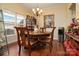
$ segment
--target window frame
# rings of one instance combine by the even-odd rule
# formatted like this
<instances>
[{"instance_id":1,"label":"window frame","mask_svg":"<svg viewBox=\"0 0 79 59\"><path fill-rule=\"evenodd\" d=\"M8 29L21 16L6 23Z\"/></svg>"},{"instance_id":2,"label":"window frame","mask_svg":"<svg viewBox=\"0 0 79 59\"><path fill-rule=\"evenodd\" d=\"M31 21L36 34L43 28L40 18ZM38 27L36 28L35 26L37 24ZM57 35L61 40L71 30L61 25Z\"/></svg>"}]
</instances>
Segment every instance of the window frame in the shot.
<instances>
[{"instance_id":1,"label":"window frame","mask_svg":"<svg viewBox=\"0 0 79 59\"><path fill-rule=\"evenodd\" d=\"M17 15L22 15L20 16L26 17L24 15L17 13L16 12L5 9L3 9L3 17L4 17L4 13L8 13L6 15L10 14L14 15L14 19L13 23L14 21L13 25L8 25L10 26L6 25L6 22L8 21L4 21L5 27L5 29L11 29L12 30L13 29L14 30L14 34L6 35L9 36L17 34L16 33L16 29L15 31L14 27L17 26L17 22L18 18L17 20ZM7 23L10 24L10 22ZM4 20L5 20L6 19L4 19Z\"/></svg>"}]
</instances>

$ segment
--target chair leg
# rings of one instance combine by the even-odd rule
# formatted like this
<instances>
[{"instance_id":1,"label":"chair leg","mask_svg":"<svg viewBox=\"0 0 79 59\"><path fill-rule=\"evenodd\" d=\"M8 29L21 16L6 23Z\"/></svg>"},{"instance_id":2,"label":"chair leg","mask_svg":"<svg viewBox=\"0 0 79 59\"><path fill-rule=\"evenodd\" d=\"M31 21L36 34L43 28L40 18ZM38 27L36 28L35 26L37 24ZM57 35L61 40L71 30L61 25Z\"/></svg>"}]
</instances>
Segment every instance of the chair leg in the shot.
<instances>
[{"instance_id":1,"label":"chair leg","mask_svg":"<svg viewBox=\"0 0 79 59\"><path fill-rule=\"evenodd\" d=\"M21 46L19 46L19 55L20 57L21 50Z\"/></svg>"},{"instance_id":2,"label":"chair leg","mask_svg":"<svg viewBox=\"0 0 79 59\"><path fill-rule=\"evenodd\" d=\"M49 44L49 50L51 55L52 49L52 43Z\"/></svg>"},{"instance_id":3,"label":"chair leg","mask_svg":"<svg viewBox=\"0 0 79 59\"><path fill-rule=\"evenodd\" d=\"M53 40L51 43L51 44L53 48Z\"/></svg>"},{"instance_id":4,"label":"chair leg","mask_svg":"<svg viewBox=\"0 0 79 59\"><path fill-rule=\"evenodd\" d=\"M53 47L53 43L51 43L52 48Z\"/></svg>"},{"instance_id":5,"label":"chair leg","mask_svg":"<svg viewBox=\"0 0 79 59\"><path fill-rule=\"evenodd\" d=\"M29 48L29 56L31 56L31 48Z\"/></svg>"}]
</instances>

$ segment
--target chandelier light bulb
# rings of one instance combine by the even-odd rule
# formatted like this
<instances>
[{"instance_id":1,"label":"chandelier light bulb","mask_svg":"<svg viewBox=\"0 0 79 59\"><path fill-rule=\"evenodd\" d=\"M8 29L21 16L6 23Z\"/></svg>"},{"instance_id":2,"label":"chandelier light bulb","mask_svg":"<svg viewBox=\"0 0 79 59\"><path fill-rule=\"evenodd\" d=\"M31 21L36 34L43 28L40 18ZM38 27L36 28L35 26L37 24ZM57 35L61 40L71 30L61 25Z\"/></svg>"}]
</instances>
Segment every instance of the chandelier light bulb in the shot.
<instances>
[{"instance_id":1,"label":"chandelier light bulb","mask_svg":"<svg viewBox=\"0 0 79 59\"><path fill-rule=\"evenodd\" d=\"M40 11L39 14L41 13Z\"/></svg>"},{"instance_id":2,"label":"chandelier light bulb","mask_svg":"<svg viewBox=\"0 0 79 59\"><path fill-rule=\"evenodd\" d=\"M39 8L37 8L37 11L39 11Z\"/></svg>"},{"instance_id":3,"label":"chandelier light bulb","mask_svg":"<svg viewBox=\"0 0 79 59\"><path fill-rule=\"evenodd\" d=\"M42 13L42 9L38 8L34 9L35 8L32 9L33 13L37 16L40 16Z\"/></svg>"},{"instance_id":4,"label":"chandelier light bulb","mask_svg":"<svg viewBox=\"0 0 79 59\"><path fill-rule=\"evenodd\" d=\"M32 9L33 13L35 10L36 9Z\"/></svg>"},{"instance_id":5,"label":"chandelier light bulb","mask_svg":"<svg viewBox=\"0 0 79 59\"><path fill-rule=\"evenodd\" d=\"M42 12L42 9L39 11Z\"/></svg>"}]
</instances>

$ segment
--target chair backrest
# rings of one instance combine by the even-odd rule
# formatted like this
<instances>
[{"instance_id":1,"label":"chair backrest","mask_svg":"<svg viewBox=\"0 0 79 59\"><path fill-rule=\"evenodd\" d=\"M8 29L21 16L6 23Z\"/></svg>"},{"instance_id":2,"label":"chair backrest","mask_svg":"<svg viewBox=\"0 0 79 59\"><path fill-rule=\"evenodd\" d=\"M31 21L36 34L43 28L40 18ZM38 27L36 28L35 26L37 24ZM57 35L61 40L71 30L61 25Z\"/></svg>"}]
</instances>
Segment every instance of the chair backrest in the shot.
<instances>
[{"instance_id":1,"label":"chair backrest","mask_svg":"<svg viewBox=\"0 0 79 59\"><path fill-rule=\"evenodd\" d=\"M48 28L48 26L45 31L48 32L52 32L53 27Z\"/></svg>"},{"instance_id":2,"label":"chair backrest","mask_svg":"<svg viewBox=\"0 0 79 59\"><path fill-rule=\"evenodd\" d=\"M43 33L44 31L45 33L46 29L45 27L41 27L40 29Z\"/></svg>"},{"instance_id":3,"label":"chair backrest","mask_svg":"<svg viewBox=\"0 0 79 59\"><path fill-rule=\"evenodd\" d=\"M40 28L45 32L51 32L50 37L51 35L51 40L49 41L53 41L54 33L54 31L56 27L52 27L48 28L49 27L43 27L45 28Z\"/></svg>"},{"instance_id":4,"label":"chair backrest","mask_svg":"<svg viewBox=\"0 0 79 59\"><path fill-rule=\"evenodd\" d=\"M52 32L53 27L44 27L40 29L43 31L41 32Z\"/></svg>"},{"instance_id":5,"label":"chair backrest","mask_svg":"<svg viewBox=\"0 0 79 59\"><path fill-rule=\"evenodd\" d=\"M56 28L57 27L52 27L51 38L51 43L53 41L54 33L54 32Z\"/></svg>"},{"instance_id":6,"label":"chair backrest","mask_svg":"<svg viewBox=\"0 0 79 59\"><path fill-rule=\"evenodd\" d=\"M25 33L26 32L29 34L26 27L15 27L17 34L18 45L22 45L21 44L25 45L26 44L26 40Z\"/></svg>"}]
</instances>

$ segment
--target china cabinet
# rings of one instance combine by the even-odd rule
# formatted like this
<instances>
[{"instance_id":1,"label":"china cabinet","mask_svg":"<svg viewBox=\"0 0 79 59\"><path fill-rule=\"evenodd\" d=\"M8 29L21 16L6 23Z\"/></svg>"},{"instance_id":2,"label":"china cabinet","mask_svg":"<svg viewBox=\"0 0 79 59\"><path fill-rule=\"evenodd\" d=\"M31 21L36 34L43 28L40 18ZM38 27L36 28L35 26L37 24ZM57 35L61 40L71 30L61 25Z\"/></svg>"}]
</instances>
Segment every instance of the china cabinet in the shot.
<instances>
[{"instance_id":1,"label":"china cabinet","mask_svg":"<svg viewBox=\"0 0 79 59\"><path fill-rule=\"evenodd\" d=\"M8 47L6 34L4 22L2 9L1 11L0 9L0 56L3 55L8 55L9 53Z\"/></svg>"},{"instance_id":2,"label":"china cabinet","mask_svg":"<svg viewBox=\"0 0 79 59\"><path fill-rule=\"evenodd\" d=\"M34 29L35 24L36 26L36 19L34 17L31 19L26 19L26 26L27 26L29 30L33 31Z\"/></svg>"}]
</instances>

